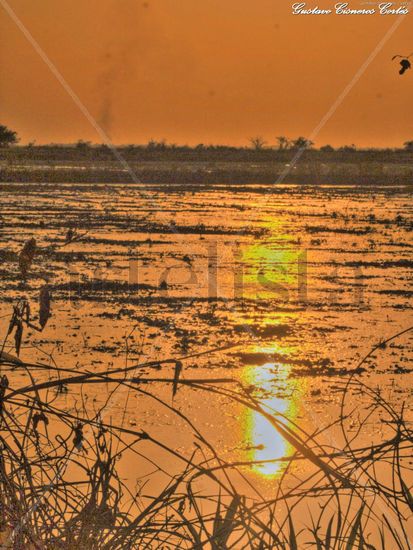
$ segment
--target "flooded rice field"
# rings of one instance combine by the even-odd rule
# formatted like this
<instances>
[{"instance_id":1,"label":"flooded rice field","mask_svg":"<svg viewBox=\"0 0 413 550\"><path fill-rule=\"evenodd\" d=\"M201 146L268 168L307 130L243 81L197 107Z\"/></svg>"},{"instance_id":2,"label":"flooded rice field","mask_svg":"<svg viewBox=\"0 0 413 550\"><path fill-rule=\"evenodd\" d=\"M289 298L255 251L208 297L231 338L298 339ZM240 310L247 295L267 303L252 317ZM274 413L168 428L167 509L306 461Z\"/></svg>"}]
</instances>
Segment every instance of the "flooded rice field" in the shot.
<instances>
[{"instance_id":1,"label":"flooded rice field","mask_svg":"<svg viewBox=\"0 0 413 550\"><path fill-rule=\"evenodd\" d=\"M127 427L138 427L179 452L191 452L196 438L187 417L227 460L255 463L244 468L258 485L266 487L281 473L292 450L287 440L261 415L232 400L226 393L208 394L188 384L173 388L160 381L176 377L176 360L181 360L179 381L210 380L223 386L240 383L265 406L312 433L327 425L341 407L340 384L352 374L370 388L378 388L393 403L412 400L412 332L407 332L387 343L387 339L406 330L412 323L413 209L410 189L290 186L199 186L196 191L183 186L4 184L0 188L1 332L5 336L13 306L20 297L27 297L36 316L39 291L47 283L52 299L52 317L43 331L25 331L19 358L33 365L31 375L37 381L54 379L53 366L85 372L104 372L110 369L132 367L130 376L154 379L149 385L157 400L143 392L131 395L125 386L117 393L93 384L82 389L62 387L55 400L73 414L83 406L92 414L99 409L107 419ZM37 250L26 284L20 278L18 256L26 241L35 238ZM9 379L22 384L28 375L17 366L6 368ZM378 418L368 424L364 439L379 436L382 426ZM133 484L143 473L134 469L132 457L123 473ZM361 391L348 396L353 407L363 407L365 396ZM171 404L181 413L182 417L170 416ZM14 354L14 343L8 340L5 351ZM361 361L375 345L376 351L360 366ZM39 362L51 369L35 367Z\"/></svg>"}]
</instances>

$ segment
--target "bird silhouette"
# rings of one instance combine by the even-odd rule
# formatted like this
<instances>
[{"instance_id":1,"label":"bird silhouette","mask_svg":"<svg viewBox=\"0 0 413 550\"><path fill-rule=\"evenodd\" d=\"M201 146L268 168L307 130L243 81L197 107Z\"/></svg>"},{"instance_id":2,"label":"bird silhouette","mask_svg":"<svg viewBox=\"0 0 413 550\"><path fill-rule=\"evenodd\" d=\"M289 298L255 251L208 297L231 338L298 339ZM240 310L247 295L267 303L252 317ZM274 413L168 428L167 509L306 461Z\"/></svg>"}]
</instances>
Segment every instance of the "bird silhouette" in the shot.
<instances>
[{"instance_id":1,"label":"bird silhouette","mask_svg":"<svg viewBox=\"0 0 413 550\"><path fill-rule=\"evenodd\" d=\"M398 74L403 75L407 70L411 69L411 63L409 60L413 55L413 53L408 56L398 55L393 56L392 61L393 61L398 58L400 58L401 59L400 64L401 67Z\"/></svg>"}]
</instances>

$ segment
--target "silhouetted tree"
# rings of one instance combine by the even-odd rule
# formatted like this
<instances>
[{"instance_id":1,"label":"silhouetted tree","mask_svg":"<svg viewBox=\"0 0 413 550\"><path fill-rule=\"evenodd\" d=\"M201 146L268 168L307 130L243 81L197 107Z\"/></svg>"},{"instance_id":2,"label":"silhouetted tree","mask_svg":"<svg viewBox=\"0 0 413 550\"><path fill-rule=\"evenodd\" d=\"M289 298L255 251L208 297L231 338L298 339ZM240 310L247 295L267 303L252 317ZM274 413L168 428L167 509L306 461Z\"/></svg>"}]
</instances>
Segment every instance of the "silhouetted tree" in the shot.
<instances>
[{"instance_id":1,"label":"silhouetted tree","mask_svg":"<svg viewBox=\"0 0 413 550\"><path fill-rule=\"evenodd\" d=\"M330 145L326 144L328 145L323 145L325 146L320 147L320 151L325 152L334 152L335 149Z\"/></svg>"},{"instance_id":2,"label":"silhouetted tree","mask_svg":"<svg viewBox=\"0 0 413 550\"><path fill-rule=\"evenodd\" d=\"M281 152L281 150L286 150L290 148L290 141L287 137L283 136L279 136L275 139L277 140L278 148Z\"/></svg>"},{"instance_id":3,"label":"silhouetted tree","mask_svg":"<svg viewBox=\"0 0 413 550\"><path fill-rule=\"evenodd\" d=\"M413 141L406 141L404 144L404 149L409 152L413 152Z\"/></svg>"},{"instance_id":4,"label":"silhouetted tree","mask_svg":"<svg viewBox=\"0 0 413 550\"><path fill-rule=\"evenodd\" d=\"M266 141L260 136L254 136L256 137L251 137L249 141L250 141L252 147L256 150L262 150L264 147L266 143Z\"/></svg>"},{"instance_id":5,"label":"silhouetted tree","mask_svg":"<svg viewBox=\"0 0 413 550\"><path fill-rule=\"evenodd\" d=\"M75 145L77 149L82 150L88 150L91 146L91 142L89 141L85 141L81 139L79 139Z\"/></svg>"},{"instance_id":6,"label":"silhouetted tree","mask_svg":"<svg viewBox=\"0 0 413 550\"><path fill-rule=\"evenodd\" d=\"M0 146L3 147L16 144L19 140L19 139L16 132L10 129L3 125L0 125Z\"/></svg>"},{"instance_id":7,"label":"silhouetted tree","mask_svg":"<svg viewBox=\"0 0 413 550\"><path fill-rule=\"evenodd\" d=\"M162 150L162 151L167 149L168 147L167 143L165 139L158 141L151 139L147 142L146 148L147 150L156 151Z\"/></svg>"},{"instance_id":8,"label":"silhouetted tree","mask_svg":"<svg viewBox=\"0 0 413 550\"><path fill-rule=\"evenodd\" d=\"M308 149L312 147L313 146L313 142L301 136L292 141L292 146L291 148L295 150L304 149Z\"/></svg>"},{"instance_id":9,"label":"silhouetted tree","mask_svg":"<svg viewBox=\"0 0 413 550\"><path fill-rule=\"evenodd\" d=\"M343 152L355 152L357 149L355 145L353 143L352 145L348 145L340 147L338 150L338 151Z\"/></svg>"}]
</instances>

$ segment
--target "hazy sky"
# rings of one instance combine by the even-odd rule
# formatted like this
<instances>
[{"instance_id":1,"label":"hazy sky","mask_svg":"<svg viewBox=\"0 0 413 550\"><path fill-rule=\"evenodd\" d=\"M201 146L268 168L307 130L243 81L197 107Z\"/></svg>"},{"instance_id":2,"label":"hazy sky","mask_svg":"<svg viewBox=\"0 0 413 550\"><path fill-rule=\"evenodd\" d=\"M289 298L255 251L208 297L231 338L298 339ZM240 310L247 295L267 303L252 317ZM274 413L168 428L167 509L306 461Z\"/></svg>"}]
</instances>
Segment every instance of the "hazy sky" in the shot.
<instances>
[{"instance_id":1,"label":"hazy sky","mask_svg":"<svg viewBox=\"0 0 413 550\"><path fill-rule=\"evenodd\" d=\"M6 0L87 108L115 143L145 142L151 138L180 143L219 143L246 144L250 136L261 135L273 144L277 135L308 136L394 22L395 16L292 16L290 0ZM102 140L0 4L0 122L17 130L23 141L52 142L72 142L80 138L98 142ZM400 78L397 63L390 60L394 53L408 54L413 52L413 12L408 15L317 138L316 143L396 146L413 137L413 69ZM335 2L309 0L307 6L332 7ZM360 9L362 0L353 0L349 5Z\"/></svg>"}]
</instances>

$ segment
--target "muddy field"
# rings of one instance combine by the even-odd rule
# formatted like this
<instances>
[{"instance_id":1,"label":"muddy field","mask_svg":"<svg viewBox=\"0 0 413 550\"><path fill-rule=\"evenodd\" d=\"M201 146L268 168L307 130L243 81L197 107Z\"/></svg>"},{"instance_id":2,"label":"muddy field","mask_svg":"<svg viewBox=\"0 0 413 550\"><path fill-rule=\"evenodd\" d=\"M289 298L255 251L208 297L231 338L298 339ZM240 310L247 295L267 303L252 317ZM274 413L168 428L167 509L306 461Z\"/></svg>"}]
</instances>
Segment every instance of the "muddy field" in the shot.
<instances>
[{"instance_id":1,"label":"muddy field","mask_svg":"<svg viewBox=\"0 0 413 550\"><path fill-rule=\"evenodd\" d=\"M136 370L136 375L173 376L173 366L155 363L170 358L186 357L181 379L232 379L242 381L270 407L312 430L328 422L340 404L336 386L352 372L370 387L379 387L393 403L412 398L412 332L381 346L360 369L357 365L372 347L411 326L413 224L411 194L405 187L362 190L352 187L250 186L239 187L215 185L193 191L183 186L149 186L125 184L2 184L0 189L1 331L5 335L13 304L23 295L29 299L36 315L39 290L47 283L52 296L52 318L43 332L25 332L20 357L26 361L101 372L112 366L138 365L150 361L154 364ZM262 460L289 455L288 443L272 432L266 420L222 398L206 399L196 391L182 387L172 401L229 457ZM108 401L104 414L126 425L142 427L180 449L191 447L194 438L162 407L142 396L130 398L125 390ZM102 406L109 396L91 388L83 395L63 389L56 398L69 410L76 411L83 402L92 411ZM38 250L27 283L22 283L17 259L25 242L34 237ZM258 464L251 473L265 484L282 471L282 462ZM38 380L53 378L54 373L33 367L32 375ZM24 375L17 366L7 376L23 381ZM372 434L380 434L380 422L369 425ZM363 406L363 394L354 395L355 405ZM160 385L158 394L171 401L171 396ZM12 341L5 350L14 353ZM127 475L136 480L137 474L129 471Z\"/></svg>"}]
</instances>

